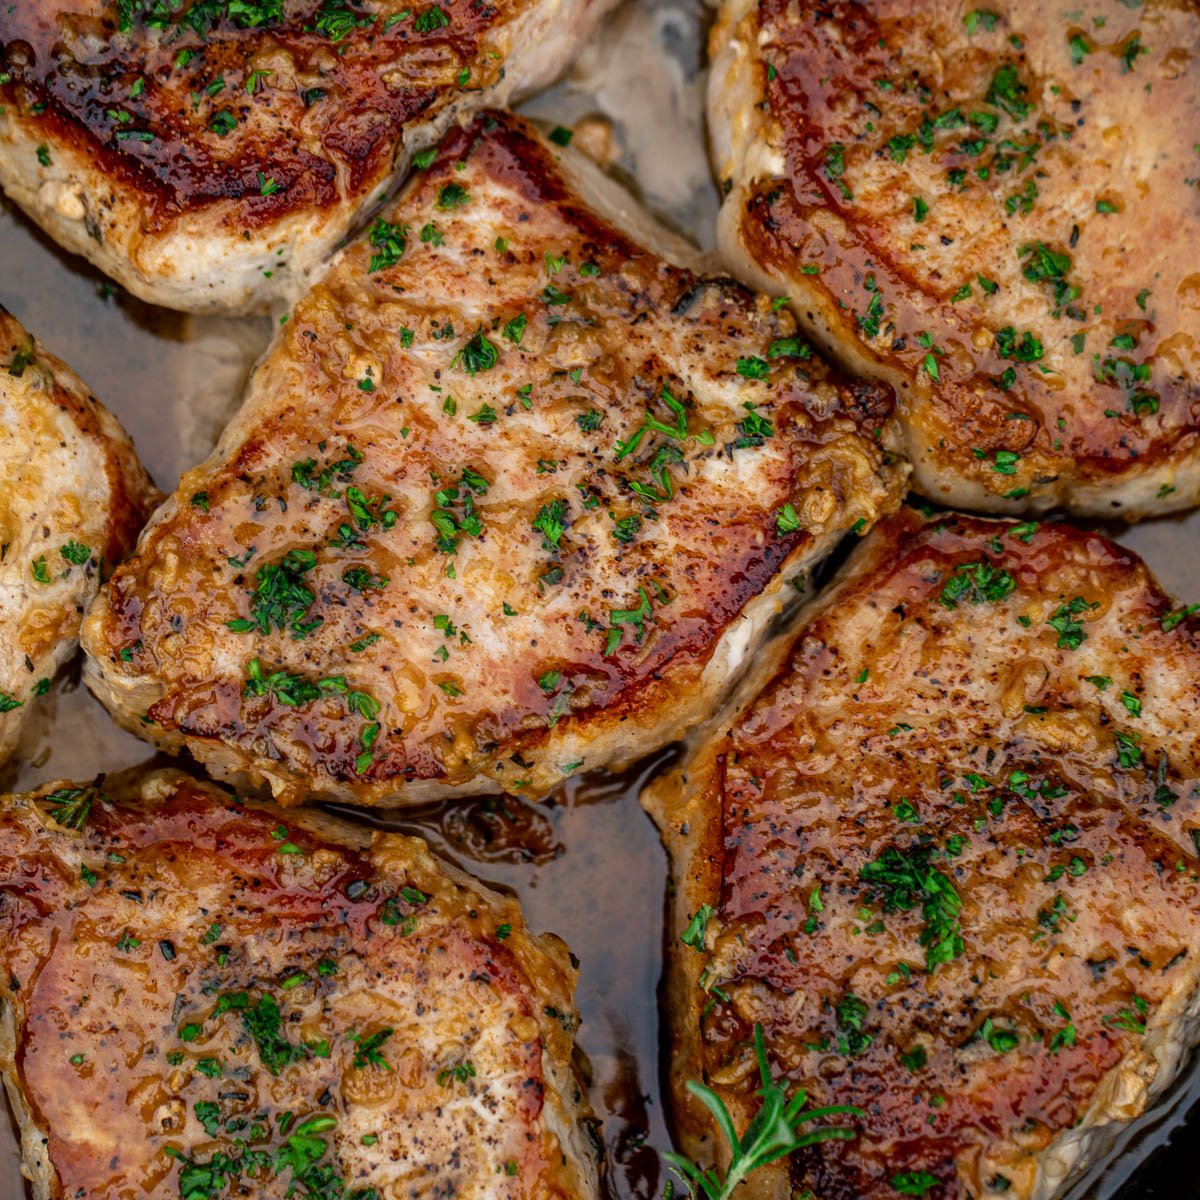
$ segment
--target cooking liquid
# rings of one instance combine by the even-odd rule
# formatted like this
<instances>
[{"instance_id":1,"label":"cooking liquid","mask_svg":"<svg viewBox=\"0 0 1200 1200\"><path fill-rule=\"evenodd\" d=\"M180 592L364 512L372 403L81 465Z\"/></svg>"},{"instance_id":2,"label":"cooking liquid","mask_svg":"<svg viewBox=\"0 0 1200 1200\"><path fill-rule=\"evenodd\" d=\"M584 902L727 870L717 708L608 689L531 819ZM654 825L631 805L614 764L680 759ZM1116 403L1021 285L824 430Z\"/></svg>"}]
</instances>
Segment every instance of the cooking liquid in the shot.
<instances>
[{"instance_id":1,"label":"cooking liquid","mask_svg":"<svg viewBox=\"0 0 1200 1200\"><path fill-rule=\"evenodd\" d=\"M636 803L640 785L671 756L670 750L625 776L570 780L552 800L536 806L509 797L479 798L389 818L373 813L358 818L424 837L440 852L486 882L518 895L531 928L562 935L582 964L578 1000L583 1020L579 1040L597 1114L603 1120L612 1200L648 1200L661 1194L665 1175L657 1152L670 1146L661 1099L658 1005L666 863L655 830ZM270 337L269 319L196 318L152 308L126 295L80 261L64 254L10 206L0 203L0 301L82 376L133 436L157 485L170 492L179 474L207 455L240 394L247 371ZM706 164L702 121L701 12L685 0L638 0L619 12L561 85L524 108L559 125L590 125L588 145L610 149L615 169L656 211L708 249L718 202ZM6 786L21 790L51 779L84 779L151 760L147 745L118 729L78 682L77 670L58 680ZM1181 1124L1200 1091L1200 1072L1193 1072L1162 1106L1164 1120L1074 1192L1094 1200L1190 1195L1200 1193L1200 1172L1180 1133L1163 1153L1148 1157ZM1200 599L1200 517L1200 513L1110 532L1145 557L1165 587L1184 599ZM24 1200L15 1137L0 1121L0 1200Z\"/></svg>"}]
</instances>

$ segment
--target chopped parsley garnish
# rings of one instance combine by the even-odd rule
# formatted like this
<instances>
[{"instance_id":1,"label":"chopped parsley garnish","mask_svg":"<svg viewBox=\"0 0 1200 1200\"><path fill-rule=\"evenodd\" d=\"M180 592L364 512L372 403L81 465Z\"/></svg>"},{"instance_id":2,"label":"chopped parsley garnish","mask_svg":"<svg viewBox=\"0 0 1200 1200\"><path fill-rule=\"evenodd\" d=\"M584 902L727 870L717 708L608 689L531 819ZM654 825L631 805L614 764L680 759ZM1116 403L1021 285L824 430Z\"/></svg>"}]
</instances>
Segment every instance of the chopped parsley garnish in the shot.
<instances>
[{"instance_id":1,"label":"chopped parsley garnish","mask_svg":"<svg viewBox=\"0 0 1200 1200\"><path fill-rule=\"evenodd\" d=\"M209 129L221 137L225 137L235 129L238 123L237 116L229 109L222 109L213 115L208 124Z\"/></svg>"},{"instance_id":2,"label":"chopped parsley garnish","mask_svg":"<svg viewBox=\"0 0 1200 1200\"><path fill-rule=\"evenodd\" d=\"M1061 1001L1056 1001L1053 1007L1053 1012L1067 1022L1065 1026L1054 1034L1049 1043L1049 1049L1052 1054L1058 1053L1060 1049L1073 1047L1076 1043L1076 1028L1070 1020L1070 1014Z\"/></svg>"},{"instance_id":3,"label":"chopped parsley garnish","mask_svg":"<svg viewBox=\"0 0 1200 1200\"><path fill-rule=\"evenodd\" d=\"M981 28L989 32L994 30L1000 15L993 11L976 9L965 15L962 19L969 37Z\"/></svg>"},{"instance_id":4,"label":"chopped parsley garnish","mask_svg":"<svg viewBox=\"0 0 1200 1200\"><path fill-rule=\"evenodd\" d=\"M1032 283L1049 283L1052 288L1055 309L1059 310L1065 305L1079 296L1081 289L1067 282L1066 275L1072 264L1070 256L1052 249L1041 241L1024 245L1019 250L1019 256L1023 261L1023 276Z\"/></svg>"},{"instance_id":5,"label":"chopped parsley garnish","mask_svg":"<svg viewBox=\"0 0 1200 1200\"><path fill-rule=\"evenodd\" d=\"M1104 1017L1104 1023L1134 1034L1140 1036L1146 1034L1146 1018L1149 1008L1148 1002L1135 994L1132 998L1133 1007L1121 1009L1115 1017L1109 1016Z\"/></svg>"},{"instance_id":6,"label":"chopped parsley garnish","mask_svg":"<svg viewBox=\"0 0 1200 1200\"><path fill-rule=\"evenodd\" d=\"M560 541L566 527L567 507L565 500L557 498L547 504L542 505L532 523L533 529L543 535L543 550L554 554L559 549Z\"/></svg>"},{"instance_id":7,"label":"chopped parsley garnish","mask_svg":"<svg viewBox=\"0 0 1200 1200\"><path fill-rule=\"evenodd\" d=\"M852 993L848 993L835 1005L835 1017L837 1025L843 1036L839 1040L839 1052L853 1057L862 1054L874 1041L873 1036L863 1032L863 1024L868 1013L868 1006L863 1000Z\"/></svg>"},{"instance_id":8,"label":"chopped parsley garnish","mask_svg":"<svg viewBox=\"0 0 1200 1200\"><path fill-rule=\"evenodd\" d=\"M745 402L744 406L748 414L737 425L740 436L733 444L735 449L761 446L765 440L773 437L775 431L772 422L761 414L753 402Z\"/></svg>"},{"instance_id":9,"label":"chopped parsley garnish","mask_svg":"<svg viewBox=\"0 0 1200 1200\"><path fill-rule=\"evenodd\" d=\"M715 911L710 904L702 904L693 916L680 938L682 943L701 953L705 950L704 939L708 923Z\"/></svg>"},{"instance_id":10,"label":"chopped parsley garnish","mask_svg":"<svg viewBox=\"0 0 1200 1200\"><path fill-rule=\"evenodd\" d=\"M435 1076L436 1081L439 1086L445 1087L455 1082L465 1083L476 1076L476 1070L470 1061L456 1064L452 1067L440 1069Z\"/></svg>"},{"instance_id":11,"label":"chopped parsley garnish","mask_svg":"<svg viewBox=\"0 0 1200 1200\"><path fill-rule=\"evenodd\" d=\"M938 598L940 604L953 611L961 600L973 604L996 603L1004 599L1016 589L1016 582L1009 572L985 560L956 565L952 575L943 588Z\"/></svg>"},{"instance_id":12,"label":"chopped parsley garnish","mask_svg":"<svg viewBox=\"0 0 1200 1200\"><path fill-rule=\"evenodd\" d=\"M872 295L865 314L855 314L855 318L866 337L873 339L878 336L886 311L874 273L868 273L865 278L863 286Z\"/></svg>"},{"instance_id":13,"label":"chopped parsley garnish","mask_svg":"<svg viewBox=\"0 0 1200 1200\"><path fill-rule=\"evenodd\" d=\"M890 1179L890 1185L894 1191L901 1195L923 1196L932 1188L940 1185L942 1181L925 1171L913 1171L894 1174Z\"/></svg>"},{"instance_id":14,"label":"chopped parsley garnish","mask_svg":"<svg viewBox=\"0 0 1200 1200\"><path fill-rule=\"evenodd\" d=\"M774 339L769 345L767 355L768 359L785 358L804 360L811 358L812 354L812 347L797 337L796 336Z\"/></svg>"},{"instance_id":15,"label":"chopped parsley garnish","mask_svg":"<svg viewBox=\"0 0 1200 1200\"><path fill-rule=\"evenodd\" d=\"M475 497L485 495L490 485L484 477L468 467L463 469L458 484L440 489L435 494L435 506L430 517L437 534L435 542L437 549L444 554L456 554L462 535L477 538L483 533L483 522L475 507Z\"/></svg>"},{"instance_id":16,"label":"chopped parsley garnish","mask_svg":"<svg viewBox=\"0 0 1200 1200\"><path fill-rule=\"evenodd\" d=\"M1001 1054L1009 1052L1017 1047L1020 1041L1018 1033L1012 1029L996 1027L990 1017L985 1019L978 1036L987 1042L992 1049Z\"/></svg>"},{"instance_id":17,"label":"chopped parsley garnish","mask_svg":"<svg viewBox=\"0 0 1200 1200\"><path fill-rule=\"evenodd\" d=\"M638 588L640 602L637 608L625 610L611 610L609 615L610 627L607 633L604 653L606 657L611 656L621 644L623 637L623 626L632 625L636 631L636 641L640 644L645 634L645 620L652 615L652 609L648 594L643 586Z\"/></svg>"},{"instance_id":18,"label":"chopped parsley garnish","mask_svg":"<svg viewBox=\"0 0 1200 1200\"><path fill-rule=\"evenodd\" d=\"M357 1045L352 1065L355 1069L364 1069L370 1065L377 1066L388 1072L392 1070L380 1048L393 1034L393 1030L389 1028L383 1028L365 1038L355 1038Z\"/></svg>"},{"instance_id":19,"label":"chopped parsley garnish","mask_svg":"<svg viewBox=\"0 0 1200 1200\"><path fill-rule=\"evenodd\" d=\"M301 580L316 564L316 554L309 550L290 550L278 563L263 565L255 574L256 588L251 601L251 617L234 619L225 623L232 632L257 632L265 636L274 628L289 631L294 640L302 640L324 621L319 615L310 620L304 620L316 596Z\"/></svg>"},{"instance_id":20,"label":"chopped parsley garnish","mask_svg":"<svg viewBox=\"0 0 1200 1200\"><path fill-rule=\"evenodd\" d=\"M825 157L824 170L827 177L830 181L836 184L843 198L848 201L853 200L853 194L843 179L845 170L844 151L844 145L840 143L831 143L827 148Z\"/></svg>"},{"instance_id":21,"label":"chopped parsley garnish","mask_svg":"<svg viewBox=\"0 0 1200 1200\"><path fill-rule=\"evenodd\" d=\"M1056 647L1077 651L1087 636L1082 623L1075 619L1082 613L1099 607L1099 602L1089 602L1077 595L1067 603L1060 605L1046 622L1058 633Z\"/></svg>"},{"instance_id":22,"label":"chopped parsley garnish","mask_svg":"<svg viewBox=\"0 0 1200 1200\"><path fill-rule=\"evenodd\" d=\"M800 529L801 525L800 519L793 506L790 502L786 502L775 514L776 533L781 537Z\"/></svg>"},{"instance_id":23,"label":"chopped parsley garnish","mask_svg":"<svg viewBox=\"0 0 1200 1200\"><path fill-rule=\"evenodd\" d=\"M879 857L862 868L858 876L881 899L886 912L907 911L921 902L925 924L918 941L925 948L926 970L931 973L940 965L963 953L963 942L959 929L959 914L962 902L950 879L932 864L933 846L915 845L904 851L892 846L887 847Z\"/></svg>"},{"instance_id":24,"label":"chopped parsley garnish","mask_svg":"<svg viewBox=\"0 0 1200 1200\"><path fill-rule=\"evenodd\" d=\"M343 571L342 576L343 582L354 591L362 592L370 590L381 590L386 587L390 580L386 577L375 575L362 566L351 566Z\"/></svg>"},{"instance_id":25,"label":"chopped parsley garnish","mask_svg":"<svg viewBox=\"0 0 1200 1200\"><path fill-rule=\"evenodd\" d=\"M521 313L504 324L501 335L507 340L518 346L520 345L527 323L526 314Z\"/></svg>"},{"instance_id":26,"label":"chopped parsley garnish","mask_svg":"<svg viewBox=\"0 0 1200 1200\"><path fill-rule=\"evenodd\" d=\"M759 357L742 357L737 360L736 369L738 374L748 379L757 380L764 380L768 378L770 369L767 361Z\"/></svg>"},{"instance_id":27,"label":"chopped parsley garnish","mask_svg":"<svg viewBox=\"0 0 1200 1200\"><path fill-rule=\"evenodd\" d=\"M1018 336L1017 331L1011 326L1006 326L996 332L996 344L997 352L1001 357L1024 363L1040 362L1044 354L1044 349L1040 340L1028 330Z\"/></svg>"},{"instance_id":28,"label":"chopped parsley garnish","mask_svg":"<svg viewBox=\"0 0 1200 1200\"><path fill-rule=\"evenodd\" d=\"M418 14L413 23L414 30L419 33L429 33L448 26L450 22L450 18L444 10L436 4Z\"/></svg>"},{"instance_id":29,"label":"chopped parsley garnish","mask_svg":"<svg viewBox=\"0 0 1200 1200\"><path fill-rule=\"evenodd\" d=\"M1161 627L1165 633L1173 630L1185 620L1200 611L1200 603L1188 605L1175 610L1161 618Z\"/></svg>"},{"instance_id":30,"label":"chopped parsley garnish","mask_svg":"<svg viewBox=\"0 0 1200 1200\"><path fill-rule=\"evenodd\" d=\"M314 29L332 42L338 43L344 40L357 27L366 27L373 23L375 16L357 12L342 0L325 0L314 21Z\"/></svg>"},{"instance_id":31,"label":"chopped parsley garnish","mask_svg":"<svg viewBox=\"0 0 1200 1200\"><path fill-rule=\"evenodd\" d=\"M1121 732L1116 732L1114 736L1117 748L1118 764L1121 768L1129 770L1134 769L1141 765L1143 760L1142 750L1138 744L1141 740L1140 735Z\"/></svg>"},{"instance_id":32,"label":"chopped parsley garnish","mask_svg":"<svg viewBox=\"0 0 1200 1200\"><path fill-rule=\"evenodd\" d=\"M272 1075L277 1075L290 1063L303 1060L308 1056L303 1047L290 1043L283 1034L282 1017L278 1004L271 995L265 993L253 1006L246 1004L246 993L234 993L240 1000L228 1007L240 1009L243 1028L254 1041L262 1063ZM218 1003L218 1014L222 1011L221 1004L230 998L228 993Z\"/></svg>"},{"instance_id":33,"label":"chopped parsley garnish","mask_svg":"<svg viewBox=\"0 0 1200 1200\"><path fill-rule=\"evenodd\" d=\"M1120 57L1122 65L1122 73L1127 73L1133 70L1137 59L1140 55L1149 53L1147 48L1141 44L1140 32L1135 32L1128 40L1122 48Z\"/></svg>"},{"instance_id":34,"label":"chopped parsley garnish","mask_svg":"<svg viewBox=\"0 0 1200 1200\"><path fill-rule=\"evenodd\" d=\"M1032 107L1024 98L1028 90L1025 84L1021 82L1017 69L1011 64L1003 64L995 73L985 97L987 102L1001 108L1015 121L1021 121L1027 116Z\"/></svg>"},{"instance_id":35,"label":"chopped parsley garnish","mask_svg":"<svg viewBox=\"0 0 1200 1200\"><path fill-rule=\"evenodd\" d=\"M392 267L400 260L407 246L409 228L408 224L392 224L378 217L371 226L368 236L369 243L375 251L370 258L368 270L372 273Z\"/></svg>"},{"instance_id":36,"label":"chopped parsley garnish","mask_svg":"<svg viewBox=\"0 0 1200 1200\"><path fill-rule=\"evenodd\" d=\"M612 535L615 540L622 544L629 544L634 540L642 525L642 518L636 514L631 514L624 517L614 519Z\"/></svg>"},{"instance_id":37,"label":"chopped parsley garnish","mask_svg":"<svg viewBox=\"0 0 1200 1200\"><path fill-rule=\"evenodd\" d=\"M464 371L472 377L481 372L492 369L498 361L498 351L496 345L490 341L480 328L460 350L453 360L452 366L461 366Z\"/></svg>"},{"instance_id":38,"label":"chopped parsley garnish","mask_svg":"<svg viewBox=\"0 0 1200 1200\"><path fill-rule=\"evenodd\" d=\"M439 190L436 207L442 210L452 210L463 206L469 202L469 194L465 187L455 181L443 185Z\"/></svg>"}]
</instances>

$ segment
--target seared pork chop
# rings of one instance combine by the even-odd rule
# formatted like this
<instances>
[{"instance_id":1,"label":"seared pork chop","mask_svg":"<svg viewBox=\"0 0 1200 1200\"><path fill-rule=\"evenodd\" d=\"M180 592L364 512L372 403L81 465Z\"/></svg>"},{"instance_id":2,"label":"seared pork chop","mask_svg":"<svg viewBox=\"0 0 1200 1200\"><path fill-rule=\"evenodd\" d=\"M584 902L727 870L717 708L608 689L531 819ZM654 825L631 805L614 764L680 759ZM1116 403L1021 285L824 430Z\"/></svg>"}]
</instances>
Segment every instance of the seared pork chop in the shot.
<instances>
[{"instance_id":1,"label":"seared pork chop","mask_svg":"<svg viewBox=\"0 0 1200 1200\"><path fill-rule=\"evenodd\" d=\"M110 799L95 787L59 784L0 803L0 1066L19 1122L25 1167L36 1197L334 1196L354 1200L407 1196L583 1198L597 1195L595 1161L583 1123L588 1112L572 1067L574 971L561 941L527 932L517 905L434 860L420 839L366 832L322 816L286 817L276 808L247 804L175 772L159 772L128 783Z\"/></svg>"},{"instance_id":2,"label":"seared pork chop","mask_svg":"<svg viewBox=\"0 0 1200 1200\"><path fill-rule=\"evenodd\" d=\"M671 853L676 884L668 992L674 1080L704 1079L725 1097L740 1132L756 1106L753 1025L762 1024L775 1071L808 1090L811 1104L854 1104L863 1110L857 1141L816 1146L754 1176L747 1197L813 1193L825 1200L890 1200L897 1195L1047 1200L1142 1113L1180 1070L1200 1009L1200 617L1168 600L1135 555L1097 535L1068 528L904 512L879 525L804 619L789 650L754 700L646 798ZM704 1110L680 1087L675 1109L683 1145L700 1159L713 1156L713 1128Z\"/></svg>"},{"instance_id":3,"label":"seared pork chop","mask_svg":"<svg viewBox=\"0 0 1200 1200\"><path fill-rule=\"evenodd\" d=\"M546 86L561 71L611 0L430 0L412 5L392 0L25 0L0 7L0 185L22 208L64 246L86 257L143 300L187 310L257 311L300 292L309 276L452 119Z\"/></svg>"},{"instance_id":4,"label":"seared pork chop","mask_svg":"<svg viewBox=\"0 0 1200 1200\"><path fill-rule=\"evenodd\" d=\"M85 610L97 592L103 574L130 549L157 495L143 472L128 437L77 376L33 338L13 317L0 307L0 764L11 756L21 732L59 667L74 655Z\"/></svg>"},{"instance_id":5,"label":"seared pork chop","mask_svg":"<svg viewBox=\"0 0 1200 1200\"><path fill-rule=\"evenodd\" d=\"M831 375L783 315L729 280L696 275L688 248L660 230L587 160L546 143L516 117L492 114L449 136L432 165L291 313L212 458L187 475L142 539L138 556L115 575L87 620L88 683L123 724L168 748L186 747L221 777L267 781L282 802L317 794L370 804L500 789L542 796L575 770L625 763L669 741L709 712L797 578L842 535L895 508L904 473L880 449L892 393Z\"/></svg>"},{"instance_id":6,"label":"seared pork chop","mask_svg":"<svg viewBox=\"0 0 1200 1200\"><path fill-rule=\"evenodd\" d=\"M1200 503L1200 75L1200 8L1170 0L1102 0L1083 9L1019 0L991 4L837 0L797 5L781 0L726 0L713 32L710 104L714 165L727 190L718 239L729 265L757 286L786 293L808 332L854 370L897 385L903 444L920 491L939 501L992 512L1041 512L1061 504L1079 513L1134 518Z\"/></svg>"}]
</instances>

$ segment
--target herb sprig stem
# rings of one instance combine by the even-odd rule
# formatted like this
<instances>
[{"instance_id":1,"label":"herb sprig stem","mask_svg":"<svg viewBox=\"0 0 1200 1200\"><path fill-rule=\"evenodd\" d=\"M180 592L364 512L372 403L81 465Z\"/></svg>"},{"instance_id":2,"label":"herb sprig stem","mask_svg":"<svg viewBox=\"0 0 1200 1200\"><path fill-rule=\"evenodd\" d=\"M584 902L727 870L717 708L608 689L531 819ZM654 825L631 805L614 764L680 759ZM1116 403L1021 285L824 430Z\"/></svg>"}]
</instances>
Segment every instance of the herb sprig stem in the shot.
<instances>
[{"instance_id":1,"label":"herb sprig stem","mask_svg":"<svg viewBox=\"0 0 1200 1200\"><path fill-rule=\"evenodd\" d=\"M730 1150L730 1165L723 1178L715 1168L704 1169L679 1153L667 1153L663 1155L679 1178L689 1186L693 1195L702 1195L709 1200L729 1200L737 1188L752 1172L804 1147L828 1140L849 1140L856 1136L855 1130L837 1126L824 1126L801 1133L801 1126L809 1122L842 1115L863 1116L862 1111L852 1106L834 1106L804 1110L807 1094L800 1089L789 1099L780 1083L773 1079L767 1057L762 1025L756 1024L754 1030L754 1047L762 1085L757 1093L763 1102L741 1137L737 1135L731 1114L718 1093L703 1083L689 1080L687 1087L709 1110Z\"/></svg>"}]
</instances>

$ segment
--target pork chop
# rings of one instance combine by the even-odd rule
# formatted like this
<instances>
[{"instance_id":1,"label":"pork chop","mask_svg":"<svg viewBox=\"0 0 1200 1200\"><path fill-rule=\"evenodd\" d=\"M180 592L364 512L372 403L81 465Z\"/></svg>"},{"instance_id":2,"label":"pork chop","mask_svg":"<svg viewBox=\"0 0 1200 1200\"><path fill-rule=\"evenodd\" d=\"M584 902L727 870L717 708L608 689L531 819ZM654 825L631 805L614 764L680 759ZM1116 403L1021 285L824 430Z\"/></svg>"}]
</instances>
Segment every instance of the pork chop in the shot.
<instances>
[{"instance_id":1,"label":"pork chop","mask_svg":"<svg viewBox=\"0 0 1200 1200\"><path fill-rule=\"evenodd\" d=\"M577 1021L572 1001L575 972L560 940L527 932L517 905L436 861L420 839L366 832L322 816L287 817L273 807L247 804L176 772L159 772L130 781L108 796L94 786L56 784L0 804L0 1065L20 1128L25 1170L37 1197L283 1197L297 1194L358 1200L405 1196L584 1198L597 1196L595 1156L585 1127L588 1111L570 1061Z\"/></svg>"},{"instance_id":2,"label":"pork chop","mask_svg":"<svg viewBox=\"0 0 1200 1200\"><path fill-rule=\"evenodd\" d=\"M141 467L128 436L75 375L0 306L0 764L11 756L26 725L59 668L75 654L84 611L98 590L102 576L129 551L157 496Z\"/></svg>"},{"instance_id":3,"label":"pork chop","mask_svg":"<svg viewBox=\"0 0 1200 1200\"><path fill-rule=\"evenodd\" d=\"M146 301L192 311L259 311L298 294L312 274L412 162L419 162L449 123L489 103L503 104L553 81L612 0L430 0L411 5L396 0L25 0L0 7L0 186L66 248L83 255Z\"/></svg>"},{"instance_id":4,"label":"pork chop","mask_svg":"<svg viewBox=\"0 0 1200 1200\"><path fill-rule=\"evenodd\" d=\"M713 1126L681 1081L702 1078L726 1099L740 1133L756 1105L752 1028L762 1025L774 1070L808 1091L810 1104L850 1104L862 1109L858 1140L814 1146L753 1176L748 1198L813 1192L823 1200L890 1200L899 1195L1050 1200L1149 1108L1178 1072L1197 1033L1200 987L1200 606L1175 607L1133 554L1097 535L1059 526L904 512L878 525L801 623L788 653L750 704L645 797L672 856L674 880L668 1000L678 1132L691 1155L713 1156Z\"/></svg>"},{"instance_id":5,"label":"pork chop","mask_svg":"<svg viewBox=\"0 0 1200 1200\"><path fill-rule=\"evenodd\" d=\"M449 136L435 161L291 313L212 458L188 474L144 535L138 556L115 574L87 620L88 683L123 724L169 749L185 746L220 777L265 782L285 802L315 794L369 805L499 789L543 796L573 771L624 764L672 740L710 711L799 577L845 533L896 507L905 472L880 449L891 390L848 382L827 370L783 314L727 279L702 277L689 268L691 250L659 229L587 159L546 142L518 118L492 113Z\"/></svg>"},{"instance_id":6,"label":"pork chop","mask_svg":"<svg viewBox=\"0 0 1200 1200\"><path fill-rule=\"evenodd\" d=\"M1171 0L1101 0L1084 8L1015 0L992 4L838 0L797 6L784 0L725 0L711 39L713 63L709 101L714 163L726 192L718 239L730 267L756 285L788 295L807 332L849 368L897 385L904 453L913 461L917 489L938 502L986 511L1039 513L1060 505L1082 514L1136 518L1200 503L1200 79L1193 65L1200 52L1200 8Z\"/></svg>"}]
</instances>

